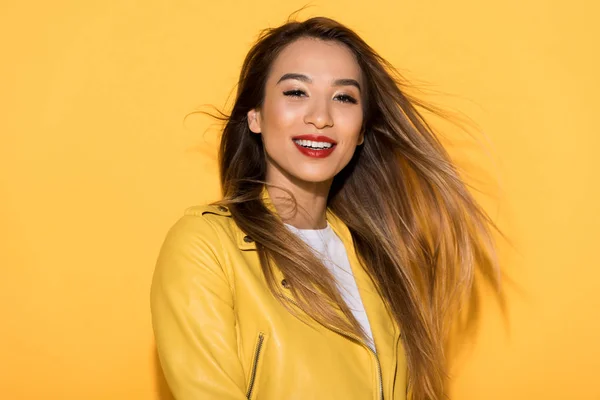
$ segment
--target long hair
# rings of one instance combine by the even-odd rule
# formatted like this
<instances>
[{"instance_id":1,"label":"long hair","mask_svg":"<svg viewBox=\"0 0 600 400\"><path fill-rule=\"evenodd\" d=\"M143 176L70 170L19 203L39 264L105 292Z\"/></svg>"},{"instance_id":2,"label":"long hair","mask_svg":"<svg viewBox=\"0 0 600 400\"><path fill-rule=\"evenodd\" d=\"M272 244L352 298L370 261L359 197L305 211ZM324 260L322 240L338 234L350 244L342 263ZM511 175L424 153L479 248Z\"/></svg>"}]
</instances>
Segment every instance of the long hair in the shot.
<instances>
[{"instance_id":1,"label":"long hair","mask_svg":"<svg viewBox=\"0 0 600 400\"><path fill-rule=\"evenodd\" d=\"M320 323L359 338L364 338L364 333L337 290L333 278L319 259L285 227L281 220L262 201L267 163L261 137L250 132L246 113L263 104L265 86L272 63L286 46L301 38L312 38L342 44L353 52L365 79L363 128L365 132L363 145L358 147L351 161L334 179L326 206L347 225L362 266L374 281L391 314L402 330L401 340L407 357L409 389L414 400L439 399L447 397L447 362L444 350L449 330L451 312L471 287L476 268L483 268L488 276L498 276L491 230L493 223L473 198L447 153L418 109L432 109L405 93L406 83L395 69L350 29L330 18L318 17L301 22L290 21L279 27L264 30L245 58L239 79L237 95L230 115L221 114L225 124L220 143L219 162L223 199L220 203L229 205L235 223L255 240L263 272L273 294L285 303L280 287L274 279L273 268L278 267L286 278L299 308Z\"/></svg>"}]
</instances>

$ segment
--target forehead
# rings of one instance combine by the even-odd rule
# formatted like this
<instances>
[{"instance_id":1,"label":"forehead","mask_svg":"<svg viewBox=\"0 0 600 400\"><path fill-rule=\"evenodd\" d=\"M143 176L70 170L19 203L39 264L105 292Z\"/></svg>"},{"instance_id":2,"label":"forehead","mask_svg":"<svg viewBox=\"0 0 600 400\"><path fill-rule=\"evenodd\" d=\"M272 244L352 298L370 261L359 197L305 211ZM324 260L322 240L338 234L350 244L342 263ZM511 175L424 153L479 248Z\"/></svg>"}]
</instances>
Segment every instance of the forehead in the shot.
<instances>
[{"instance_id":1,"label":"forehead","mask_svg":"<svg viewBox=\"0 0 600 400\"><path fill-rule=\"evenodd\" d=\"M303 38L295 41L285 47L275 60L271 68L271 78L278 79L282 75L290 72L307 74L312 78L316 80L321 78L326 79L353 78L360 81L361 75L361 71L359 66L352 51L344 45L334 41L326 41L310 38Z\"/></svg>"}]
</instances>

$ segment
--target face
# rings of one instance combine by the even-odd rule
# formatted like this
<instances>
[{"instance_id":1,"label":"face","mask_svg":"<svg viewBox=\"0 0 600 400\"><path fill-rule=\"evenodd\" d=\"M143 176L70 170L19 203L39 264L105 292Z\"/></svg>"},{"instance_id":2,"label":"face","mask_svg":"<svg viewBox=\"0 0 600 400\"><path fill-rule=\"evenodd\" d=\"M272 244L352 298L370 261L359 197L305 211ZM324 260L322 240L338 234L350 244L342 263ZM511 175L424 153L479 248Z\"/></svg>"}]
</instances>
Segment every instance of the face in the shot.
<instances>
[{"instance_id":1,"label":"face","mask_svg":"<svg viewBox=\"0 0 600 400\"><path fill-rule=\"evenodd\" d=\"M272 65L265 89L265 95L262 107L248 112L249 130L261 135L267 156L267 182L282 184L289 182L297 184L310 183L331 183L333 177L349 163L358 145L362 144L363 136L361 130L363 119L361 92L364 87L361 71L351 51L342 44L306 38L297 40L289 45L281 52Z\"/></svg>"}]
</instances>

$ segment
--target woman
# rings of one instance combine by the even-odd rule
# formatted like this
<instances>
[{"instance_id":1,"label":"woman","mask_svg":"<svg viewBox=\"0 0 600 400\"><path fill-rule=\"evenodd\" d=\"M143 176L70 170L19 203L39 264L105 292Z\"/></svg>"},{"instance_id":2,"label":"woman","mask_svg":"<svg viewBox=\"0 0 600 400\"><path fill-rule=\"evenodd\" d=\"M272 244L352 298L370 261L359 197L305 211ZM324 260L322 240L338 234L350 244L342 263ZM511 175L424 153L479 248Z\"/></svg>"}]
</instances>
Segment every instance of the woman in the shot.
<instances>
[{"instance_id":1,"label":"woman","mask_svg":"<svg viewBox=\"0 0 600 400\"><path fill-rule=\"evenodd\" d=\"M169 232L159 255L152 287L152 314L158 352L168 384L177 400L216 399L440 399L447 395L444 349L450 312L472 283L475 266L495 269L489 220L471 197L450 159L416 109L417 104L404 93L393 69L351 30L328 18L314 18L265 31L246 57L240 77L236 101L224 127L219 154L223 201L189 208Z\"/></svg>"}]
</instances>

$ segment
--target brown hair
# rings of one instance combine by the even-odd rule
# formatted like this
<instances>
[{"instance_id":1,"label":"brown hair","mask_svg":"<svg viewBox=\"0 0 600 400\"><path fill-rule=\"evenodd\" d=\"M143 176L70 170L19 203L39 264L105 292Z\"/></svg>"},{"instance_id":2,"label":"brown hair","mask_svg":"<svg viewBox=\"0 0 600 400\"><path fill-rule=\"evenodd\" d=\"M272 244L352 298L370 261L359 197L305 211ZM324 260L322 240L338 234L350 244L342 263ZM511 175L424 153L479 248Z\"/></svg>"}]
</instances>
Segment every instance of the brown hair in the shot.
<instances>
[{"instance_id":1,"label":"brown hair","mask_svg":"<svg viewBox=\"0 0 600 400\"><path fill-rule=\"evenodd\" d=\"M316 320L332 328L364 338L364 333L337 291L332 277L324 266L303 243L287 230L280 219L265 206L261 199L267 165L260 135L252 134L248 127L247 112L262 105L269 68L283 48L300 38L309 38L340 43L352 51L363 73L367 87L364 96L364 144L358 147L350 163L334 179L328 199L328 208L348 226L361 263L375 282L391 313L402 329L402 339L408 362L410 392L415 400L444 398L447 394L447 364L444 350L451 313L463 294L468 293L477 267L483 268L487 276L498 276L491 230L494 225L473 198L446 152L418 109L433 109L405 93L406 84L398 72L350 29L329 18L317 17L302 22L290 21L280 27L264 30L244 61L232 113L221 117L225 122L219 153L220 174L224 200L219 203L227 204L237 225L255 240L263 271L272 293L281 299L280 289L271 270L276 265L285 275L299 307Z\"/></svg>"}]
</instances>

